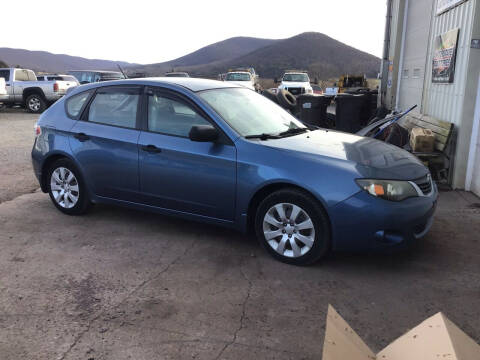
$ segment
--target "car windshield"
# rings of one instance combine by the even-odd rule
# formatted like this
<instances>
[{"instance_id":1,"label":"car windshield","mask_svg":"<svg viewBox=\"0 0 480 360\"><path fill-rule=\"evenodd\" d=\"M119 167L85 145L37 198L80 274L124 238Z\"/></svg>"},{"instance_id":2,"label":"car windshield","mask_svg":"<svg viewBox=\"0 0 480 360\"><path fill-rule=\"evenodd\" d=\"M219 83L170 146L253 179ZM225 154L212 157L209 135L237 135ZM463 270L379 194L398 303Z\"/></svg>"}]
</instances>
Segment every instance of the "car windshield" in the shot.
<instances>
[{"instance_id":1,"label":"car windshield","mask_svg":"<svg viewBox=\"0 0 480 360\"><path fill-rule=\"evenodd\" d=\"M250 81L250 74L246 73L228 73L226 77L226 80L229 81Z\"/></svg>"},{"instance_id":2,"label":"car windshield","mask_svg":"<svg viewBox=\"0 0 480 360\"><path fill-rule=\"evenodd\" d=\"M289 113L265 97L247 89L237 88L225 88L221 89L204 90L198 95L209 104L233 129L243 137L263 134L276 135L292 129L306 129L306 127Z\"/></svg>"},{"instance_id":3,"label":"car windshield","mask_svg":"<svg viewBox=\"0 0 480 360\"><path fill-rule=\"evenodd\" d=\"M283 81L288 82L309 82L309 79L307 74L301 73L297 74L289 73L290 74L285 74L283 78Z\"/></svg>"}]
</instances>

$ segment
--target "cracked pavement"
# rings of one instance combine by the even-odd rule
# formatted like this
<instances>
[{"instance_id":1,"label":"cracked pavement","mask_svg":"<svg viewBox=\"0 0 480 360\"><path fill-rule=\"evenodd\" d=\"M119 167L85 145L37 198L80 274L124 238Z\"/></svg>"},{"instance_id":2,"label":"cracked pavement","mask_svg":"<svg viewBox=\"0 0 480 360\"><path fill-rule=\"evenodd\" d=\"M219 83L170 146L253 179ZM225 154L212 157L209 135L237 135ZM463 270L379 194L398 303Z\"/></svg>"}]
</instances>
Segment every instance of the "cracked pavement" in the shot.
<instances>
[{"instance_id":1,"label":"cracked pavement","mask_svg":"<svg viewBox=\"0 0 480 360\"><path fill-rule=\"evenodd\" d=\"M57 211L46 194L31 191L35 184L30 177L21 186L13 184L11 175L0 177L0 194L17 194L2 198L0 205L0 356L1 360L58 359L68 360L129 359L321 359L327 304L331 303L373 349L378 350L429 316L440 310L478 342L480 336L480 200L471 194L462 192L441 192L436 219L431 232L411 253L388 255L358 255L336 254L311 267L298 267L282 264L269 257L253 239L227 229L116 207L97 205L84 217L69 217ZM0 154L7 154L9 171L24 176L30 160L25 144L31 139L33 116L25 114L19 115L18 124L10 126L5 114L0 112L0 129L17 132L17 139L25 137L18 149L25 148L17 158L0 142Z\"/></svg>"}]
</instances>

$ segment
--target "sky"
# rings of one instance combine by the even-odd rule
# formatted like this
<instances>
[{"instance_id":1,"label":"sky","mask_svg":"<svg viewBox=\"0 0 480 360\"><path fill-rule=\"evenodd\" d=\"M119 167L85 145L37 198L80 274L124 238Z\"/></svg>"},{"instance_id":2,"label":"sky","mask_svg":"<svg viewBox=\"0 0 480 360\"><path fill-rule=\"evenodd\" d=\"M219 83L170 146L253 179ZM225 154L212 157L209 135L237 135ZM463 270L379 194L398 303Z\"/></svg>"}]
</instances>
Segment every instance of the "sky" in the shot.
<instances>
[{"instance_id":1,"label":"sky","mask_svg":"<svg viewBox=\"0 0 480 360\"><path fill-rule=\"evenodd\" d=\"M9 36L0 36L0 47L6 47L45 51L89 58L123 61L145 64L162 62L180 57L207 45L235 36L245 36L275 39L287 38L306 31L320 32L356 48L381 57L386 13L386 0L235 0L178 0L174 1L154 0L42 0L42 7L38 9L39 0L23 0L22 7L25 11L18 12L18 2L8 1L2 5L2 12L20 14L21 16L2 16L2 29L16 29Z\"/></svg>"}]
</instances>

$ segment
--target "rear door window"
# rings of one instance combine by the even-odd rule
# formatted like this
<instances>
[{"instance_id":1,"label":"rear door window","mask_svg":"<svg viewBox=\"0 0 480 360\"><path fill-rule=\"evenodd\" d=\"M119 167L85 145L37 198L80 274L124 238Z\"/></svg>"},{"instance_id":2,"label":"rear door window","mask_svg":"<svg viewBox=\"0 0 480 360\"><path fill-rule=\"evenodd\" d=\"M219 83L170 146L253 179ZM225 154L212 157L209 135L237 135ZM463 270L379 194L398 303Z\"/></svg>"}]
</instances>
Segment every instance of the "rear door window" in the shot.
<instances>
[{"instance_id":1,"label":"rear door window","mask_svg":"<svg viewBox=\"0 0 480 360\"><path fill-rule=\"evenodd\" d=\"M126 128L137 128L137 115L140 96L140 90L139 86L134 88L104 88L99 89L89 107L87 121L97 123Z\"/></svg>"}]
</instances>

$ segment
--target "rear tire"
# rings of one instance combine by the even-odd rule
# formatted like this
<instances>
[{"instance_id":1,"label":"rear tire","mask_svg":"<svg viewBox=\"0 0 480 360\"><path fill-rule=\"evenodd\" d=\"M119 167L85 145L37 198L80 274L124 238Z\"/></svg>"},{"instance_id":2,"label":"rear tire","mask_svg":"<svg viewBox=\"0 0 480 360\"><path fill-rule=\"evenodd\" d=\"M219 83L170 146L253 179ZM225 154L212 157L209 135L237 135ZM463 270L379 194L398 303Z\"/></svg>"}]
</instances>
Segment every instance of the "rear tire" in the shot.
<instances>
[{"instance_id":1,"label":"rear tire","mask_svg":"<svg viewBox=\"0 0 480 360\"><path fill-rule=\"evenodd\" d=\"M314 263L324 256L330 248L330 227L328 217L322 206L308 194L295 189L284 189L273 193L266 197L258 206L255 218L255 230L257 238L265 249L275 258L285 263L297 265L306 265Z\"/></svg>"},{"instance_id":2,"label":"rear tire","mask_svg":"<svg viewBox=\"0 0 480 360\"><path fill-rule=\"evenodd\" d=\"M79 215L87 212L90 207L91 203L89 199L86 187L79 170L77 168L71 160L64 158L56 161L52 164L48 171L46 180L48 188L48 192L53 203L62 213L69 215Z\"/></svg>"},{"instance_id":3,"label":"rear tire","mask_svg":"<svg viewBox=\"0 0 480 360\"><path fill-rule=\"evenodd\" d=\"M42 95L38 94L31 94L26 98L25 105L28 111L32 113L42 113L46 108L46 102Z\"/></svg>"}]
</instances>

